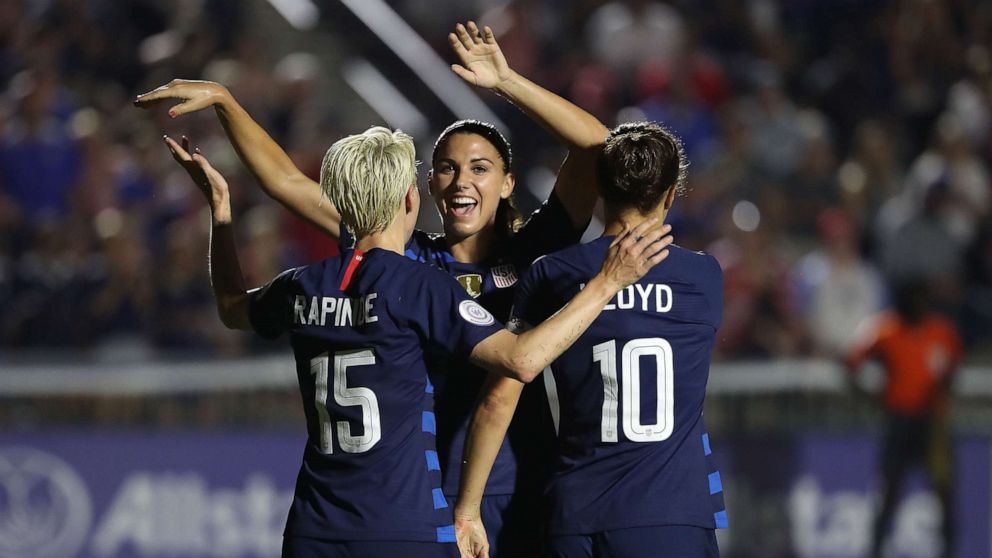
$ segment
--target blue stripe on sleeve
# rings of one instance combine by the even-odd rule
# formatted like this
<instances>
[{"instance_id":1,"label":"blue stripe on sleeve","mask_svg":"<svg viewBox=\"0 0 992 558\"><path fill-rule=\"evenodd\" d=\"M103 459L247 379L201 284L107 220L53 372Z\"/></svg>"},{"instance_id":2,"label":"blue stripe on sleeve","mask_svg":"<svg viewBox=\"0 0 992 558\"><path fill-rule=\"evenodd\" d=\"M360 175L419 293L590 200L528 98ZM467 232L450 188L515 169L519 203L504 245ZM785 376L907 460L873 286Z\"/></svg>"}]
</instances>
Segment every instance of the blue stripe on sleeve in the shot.
<instances>
[{"instance_id":1,"label":"blue stripe on sleeve","mask_svg":"<svg viewBox=\"0 0 992 558\"><path fill-rule=\"evenodd\" d=\"M452 542L456 542L455 528L453 524L436 528L437 538L437 542L443 542L441 543Z\"/></svg>"},{"instance_id":2,"label":"blue stripe on sleeve","mask_svg":"<svg viewBox=\"0 0 992 558\"><path fill-rule=\"evenodd\" d=\"M439 488L433 488L432 493L434 504L434 509L438 509L447 508L448 505L441 489Z\"/></svg>"},{"instance_id":3,"label":"blue stripe on sleeve","mask_svg":"<svg viewBox=\"0 0 992 558\"><path fill-rule=\"evenodd\" d=\"M426 450L425 453L428 471L440 471L440 468L438 454L433 450Z\"/></svg>"},{"instance_id":4,"label":"blue stripe on sleeve","mask_svg":"<svg viewBox=\"0 0 992 558\"><path fill-rule=\"evenodd\" d=\"M714 513L714 520L717 528L728 528L729 524L726 510L722 510Z\"/></svg>"},{"instance_id":5,"label":"blue stripe on sleeve","mask_svg":"<svg viewBox=\"0 0 992 558\"><path fill-rule=\"evenodd\" d=\"M704 433L702 436L702 440L704 452L704 455L709 455L712 453L709 440L708 434Z\"/></svg>"},{"instance_id":6,"label":"blue stripe on sleeve","mask_svg":"<svg viewBox=\"0 0 992 558\"><path fill-rule=\"evenodd\" d=\"M426 381L425 393L432 394L434 393L434 387L429 378L427 376Z\"/></svg>"},{"instance_id":7,"label":"blue stripe on sleeve","mask_svg":"<svg viewBox=\"0 0 992 558\"><path fill-rule=\"evenodd\" d=\"M427 433L436 434L436 419L435 414L431 411L424 411L422 414L422 431Z\"/></svg>"},{"instance_id":8,"label":"blue stripe on sleeve","mask_svg":"<svg viewBox=\"0 0 992 558\"><path fill-rule=\"evenodd\" d=\"M708 474L710 495L715 494L722 491L722 484L719 471Z\"/></svg>"}]
</instances>

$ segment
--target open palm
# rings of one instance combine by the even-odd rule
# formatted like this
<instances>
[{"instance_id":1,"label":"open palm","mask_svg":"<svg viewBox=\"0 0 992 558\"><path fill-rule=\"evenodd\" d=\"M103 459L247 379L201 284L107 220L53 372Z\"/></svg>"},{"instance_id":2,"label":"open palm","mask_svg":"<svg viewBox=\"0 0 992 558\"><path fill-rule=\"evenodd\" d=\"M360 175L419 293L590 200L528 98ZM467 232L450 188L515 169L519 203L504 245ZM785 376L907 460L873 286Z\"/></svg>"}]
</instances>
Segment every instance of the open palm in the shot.
<instances>
[{"instance_id":1,"label":"open palm","mask_svg":"<svg viewBox=\"0 0 992 558\"><path fill-rule=\"evenodd\" d=\"M474 22L469 21L467 25L458 24L454 32L449 34L449 43L462 64L452 64L452 70L464 80L474 85L485 88L493 88L511 76L512 72L499 46L491 29L487 26L481 31Z\"/></svg>"}]
</instances>

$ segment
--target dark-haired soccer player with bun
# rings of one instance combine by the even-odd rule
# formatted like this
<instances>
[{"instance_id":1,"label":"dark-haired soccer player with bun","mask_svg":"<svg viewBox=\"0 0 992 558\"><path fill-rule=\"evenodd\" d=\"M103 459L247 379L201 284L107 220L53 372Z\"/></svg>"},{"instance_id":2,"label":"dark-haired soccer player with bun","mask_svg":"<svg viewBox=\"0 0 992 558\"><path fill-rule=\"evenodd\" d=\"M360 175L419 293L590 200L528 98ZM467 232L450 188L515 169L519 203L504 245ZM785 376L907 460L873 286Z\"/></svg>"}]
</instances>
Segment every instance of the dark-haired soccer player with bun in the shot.
<instances>
[{"instance_id":1,"label":"dark-haired soccer player with bun","mask_svg":"<svg viewBox=\"0 0 992 558\"><path fill-rule=\"evenodd\" d=\"M697 558L719 556L715 528L727 526L720 476L714 466L702 415L711 356L722 313L722 271L712 256L673 246L668 262L617 294L585 333L550 366L549 399L557 405L558 451L547 493L549 500L547 557ZM664 219L682 189L687 165L680 141L662 126L652 123L624 124L611 131L598 162L597 175L608 222L602 238L554 253L535 262L519 284L510 325L522 330L551 318L566 301L587 287L605 253L625 223L637 223L653 218ZM455 512L463 554L486 557L485 538L476 506L498 444L512 411L511 405L485 391L469 432L461 489Z\"/></svg>"},{"instance_id":2,"label":"dark-haired soccer player with bun","mask_svg":"<svg viewBox=\"0 0 992 558\"><path fill-rule=\"evenodd\" d=\"M254 331L268 338L290 333L309 435L284 535L284 558L406 558L449 557L457 555L451 511L443 494L435 438L432 385L428 377L426 354L432 350L466 357L476 365L521 382L531 381L584 330L612 296L666 257L669 238L656 221L638 224L612 246L599 274L555 318L520 336L508 332L447 273L403 256L419 207L413 140L408 135L375 126L364 133L339 140L327 152L321 170L320 185L356 238L355 245L336 257L283 272L262 289L246 290L234 243L230 198L226 182L203 156L166 138L168 147L204 193L211 210L210 275L220 317L227 327Z\"/></svg>"}]
</instances>

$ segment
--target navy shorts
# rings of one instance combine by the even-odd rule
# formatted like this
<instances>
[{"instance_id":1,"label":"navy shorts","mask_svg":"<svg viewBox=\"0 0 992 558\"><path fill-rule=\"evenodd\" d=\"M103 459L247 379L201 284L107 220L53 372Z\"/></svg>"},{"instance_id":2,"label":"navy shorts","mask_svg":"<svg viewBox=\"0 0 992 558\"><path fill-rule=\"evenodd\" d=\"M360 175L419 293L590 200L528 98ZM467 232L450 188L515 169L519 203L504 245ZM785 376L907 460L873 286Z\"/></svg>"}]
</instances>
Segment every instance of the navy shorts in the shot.
<instances>
[{"instance_id":1,"label":"navy shorts","mask_svg":"<svg viewBox=\"0 0 992 558\"><path fill-rule=\"evenodd\" d=\"M455 543L393 541L330 541L301 537L283 537L282 558L395 558L399 557L410 558L459 558L459 552Z\"/></svg>"},{"instance_id":2,"label":"navy shorts","mask_svg":"<svg viewBox=\"0 0 992 558\"><path fill-rule=\"evenodd\" d=\"M719 558L719 551L714 529L690 526L666 525L629 528L604 531L588 535L567 535L550 537L547 556L557 558Z\"/></svg>"},{"instance_id":3,"label":"navy shorts","mask_svg":"<svg viewBox=\"0 0 992 558\"><path fill-rule=\"evenodd\" d=\"M480 514L490 542L490 558L534 558L542 555L543 541L541 529L542 516L540 506L526 498L513 495L495 495L483 497L480 503Z\"/></svg>"}]
</instances>

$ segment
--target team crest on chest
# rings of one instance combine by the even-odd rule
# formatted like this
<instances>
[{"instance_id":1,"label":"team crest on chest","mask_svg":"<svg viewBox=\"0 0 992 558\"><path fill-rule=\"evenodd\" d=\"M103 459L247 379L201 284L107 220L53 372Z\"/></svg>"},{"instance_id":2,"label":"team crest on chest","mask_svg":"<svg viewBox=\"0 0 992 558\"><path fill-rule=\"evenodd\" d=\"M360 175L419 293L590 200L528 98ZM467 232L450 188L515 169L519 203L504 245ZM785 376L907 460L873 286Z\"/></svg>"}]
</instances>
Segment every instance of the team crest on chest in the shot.
<instances>
[{"instance_id":1,"label":"team crest on chest","mask_svg":"<svg viewBox=\"0 0 992 558\"><path fill-rule=\"evenodd\" d=\"M479 274L468 274L457 276L456 279L467 292L471 296L474 298L478 297L481 293L482 289L482 276Z\"/></svg>"},{"instance_id":2,"label":"team crest on chest","mask_svg":"<svg viewBox=\"0 0 992 558\"><path fill-rule=\"evenodd\" d=\"M509 264L505 265L494 266L491 270L495 285L499 288L508 288L515 284L518 280L515 265Z\"/></svg>"}]
</instances>

